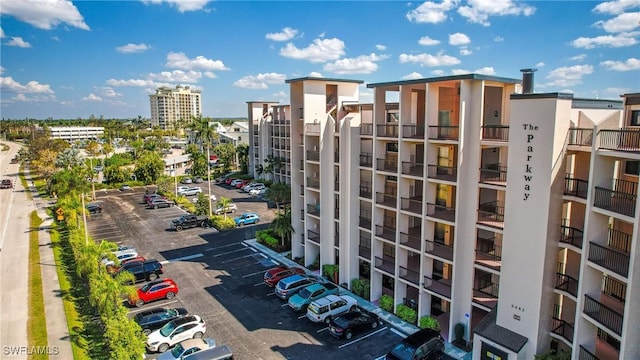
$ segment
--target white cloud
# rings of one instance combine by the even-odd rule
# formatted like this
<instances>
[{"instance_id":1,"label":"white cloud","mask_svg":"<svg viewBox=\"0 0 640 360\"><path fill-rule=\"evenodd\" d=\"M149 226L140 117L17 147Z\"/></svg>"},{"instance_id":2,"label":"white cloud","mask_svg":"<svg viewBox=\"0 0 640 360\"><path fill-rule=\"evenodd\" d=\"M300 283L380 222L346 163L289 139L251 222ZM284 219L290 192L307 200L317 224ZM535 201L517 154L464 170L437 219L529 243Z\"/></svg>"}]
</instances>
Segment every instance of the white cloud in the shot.
<instances>
[{"instance_id":1,"label":"white cloud","mask_svg":"<svg viewBox=\"0 0 640 360\"><path fill-rule=\"evenodd\" d=\"M468 45L471 41L468 36L462 33L456 33L452 34L449 34L449 44L453 46Z\"/></svg>"},{"instance_id":2,"label":"white cloud","mask_svg":"<svg viewBox=\"0 0 640 360\"><path fill-rule=\"evenodd\" d=\"M522 15L529 16L535 12L535 8L520 2L515 3L511 0L468 0L468 6L462 6L457 9L458 13L472 23L478 23L484 26L488 26L491 24L488 20L490 16Z\"/></svg>"},{"instance_id":3,"label":"white cloud","mask_svg":"<svg viewBox=\"0 0 640 360\"><path fill-rule=\"evenodd\" d=\"M465 56L471 55L474 52L466 47L461 47L460 50L460 55Z\"/></svg>"},{"instance_id":4,"label":"white cloud","mask_svg":"<svg viewBox=\"0 0 640 360\"><path fill-rule=\"evenodd\" d=\"M93 93L91 93L87 96L82 98L83 101L87 101L100 102L102 101L102 98L98 96Z\"/></svg>"},{"instance_id":5,"label":"white cloud","mask_svg":"<svg viewBox=\"0 0 640 360\"><path fill-rule=\"evenodd\" d=\"M31 44L25 41L20 37L11 37L11 41L10 39L6 44L8 46L13 46L23 48L31 48Z\"/></svg>"},{"instance_id":6,"label":"white cloud","mask_svg":"<svg viewBox=\"0 0 640 360\"><path fill-rule=\"evenodd\" d=\"M198 71L191 70L187 71L179 70L174 70L172 71L165 71L158 73L150 73L148 78L155 81L167 82L184 83L195 83L202 77L202 73Z\"/></svg>"},{"instance_id":7,"label":"white cloud","mask_svg":"<svg viewBox=\"0 0 640 360\"><path fill-rule=\"evenodd\" d=\"M283 91L278 91L280 92L274 93L271 95L275 98L282 99L287 101L289 100L288 95L287 93Z\"/></svg>"},{"instance_id":8,"label":"white cloud","mask_svg":"<svg viewBox=\"0 0 640 360\"><path fill-rule=\"evenodd\" d=\"M422 66L434 67L441 66L448 66L460 64L460 60L454 57L440 53L434 55L423 53L418 55L402 54L399 57L400 63L416 63Z\"/></svg>"},{"instance_id":9,"label":"white cloud","mask_svg":"<svg viewBox=\"0 0 640 360\"><path fill-rule=\"evenodd\" d=\"M309 77L314 77L321 78L325 77L319 72L317 72L313 71L308 74Z\"/></svg>"},{"instance_id":10,"label":"white cloud","mask_svg":"<svg viewBox=\"0 0 640 360\"><path fill-rule=\"evenodd\" d=\"M640 27L640 12L634 12L630 13L624 13L619 15L614 18L604 21L599 21L595 23L595 25L601 27L606 31L610 33L615 33L631 31L639 27Z\"/></svg>"},{"instance_id":11,"label":"white cloud","mask_svg":"<svg viewBox=\"0 0 640 360\"><path fill-rule=\"evenodd\" d=\"M552 71L545 77L551 81L544 86L550 86L563 87L577 85L582 83L583 76L593 73L593 66L589 65L573 65L575 66L561 67L556 69Z\"/></svg>"},{"instance_id":12,"label":"white cloud","mask_svg":"<svg viewBox=\"0 0 640 360\"><path fill-rule=\"evenodd\" d=\"M206 77L210 78L214 79L212 78L217 78L217 75L214 73L210 71L206 71L202 74Z\"/></svg>"},{"instance_id":13,"label":"white cloud","mask_svg":"<svg viewBox=\"0 0 640 360\"><path fill-rule=\"evenodd\" d=\"M626 9L638 7L638 3L637 0L615 0L611 1L603 2L597 5L592 11L607 14L617 15L625 11Z\"/></svg>"},{"instance_id":14,"label":"white cloud","mask_svg":"<svg viewBox=\"0 0 640 360\"><path fill-rule=\"evenodd\" d=\"M180 52L170 52L167 56L167 61L165 65L170 68L177 68L187 70L191 70L198 69L211 71L220 70L230 70L224 64L221 60L216 60L208 59L203 56L198 56L190 60L184 53Z\"/></svg>"},{"instance_id":15,"label":"white cloud","mask_svg":"<svg viewBox=\"0 0 640 360\"><path fill-rule=\"evenodd\" d=\"M112 79L108 79L106 84L113 86L122 86L145 87L156 87L160 84L155 83L154 81L145 79L132 79L122 80Z\"/></svg>"},{"instance_id":16,"label":"white cloud","mask_svg":"<svg viewBox=\"0 0 640 360\"><path fill-rule=\"evenodd\" d=\"M376 44L378 45L375 45L376 50L381 51L385 51L387 47L386 46L381 44Z\"/></svg>"},{"instance_id":17,"label":"white cloud","mask_svg":"<svg viewBox=\"0 0 640 360\"><path fill-rule=\"evenodd\" d=\"M194 11L203 10L206 6L211 0L143 0L144 3L149 4L159 4L166 3L172 6L177 8L179 12L183 13L189 11Z\"/></svg>"},{"instance_id":18,"label":"white cloud","mask_svg":"<svg viewBox=\"0 0 640 360\"><path fill-rule=\"evenodd\" d=\"M4 67L0 66L0 75L6 71L6 69Z\"/></svg>"},{"instance_id":19,"label":"white cloud","mask_svg":"<svg viewBox=\"0 0 640 360\"><path fill-rule=\"evenodd\" d=\"M143 52L148 50L152 47L151 46L141 43L143 44L137 44L129 43L129 44L117 47L116 51L120 53L126 54Z\"/></svg>"},{"instance_id":20,"label":"white cloud","mask_svg":"<svg viewBox=\"0 0 640 360\"><path fill-rule=\"evenodd\" d=\"M342 40L335 38L330 39L315 39L312 44L305 48L298 49L293 43L289 43L280 50L280 55L290 58L308 61L314 63L324 62L338 59L346 53L344 52L345 45Z\"/></svg>"},{"instance_id":21,"label":"white cloud","mask_svg":"<svg viewBox=\"0 0 640 360\"><path fill-rule=\"evenodd\" d=\"M0 77L0 88L1 88L7 91L19 93L42 94L54 94L53 90L51 90L50 85L46 84L41 84L36 81L29 81L27 84L23 85L16 81L11 77Z\"/></svg>"},{"instance_id":22,"label":"white cloud","mask_svg":"<svg viewBox=\"0 0 640 360\"><path fill-rule=\"evenodd\" d=\"M406 16L409 21L414 21L417 23L431 23L435 24L443 22L447 20L447 12L451 10L457 6L458 0L445 0L439 3L430 1L426 1L415 9L408 12Z\"/></svg>"},{"instance_id":23,"label":"white cloud","mask_svg":"<svg viewBox=\"0 0 640 360\"><path fill-rule=\"evenodd\" d=\"M66 24L70 26L85 30L90 30L89 26L85 23L83 17L73 3L68 0L49 0L45 1L39 0L22 0L18 1L3 1L0 10L0 14L13 16L19 20L23 21L39 29L50 30L61 24Z\"/></svg>"},{"instance_id":24,"label":"white cloud","mask_svg":"<svg viewBox=\"0 0 640 360\"><path fill-rule=\"evenodd\" d=\"M584 54L579 54L569 58L570 61L575 61L579 62L584 61L587 57L587 55L583 53Z\"/></svg>"},{"instance_id":25,"label":"white cloud","mask_svg":"<svg viewBox=\"0 0 640 360\"><path fill-rule=\"evenodd\" d=\"M539 62L534 66L537 67L544 67L545 65L545 63L543 62Z\"/></svg>"},{"instance_id":26,"label":"white cloud","mask_svg":"<svg viewBox=\"0 0 640 360\"><path fill-rule=\"evenodd\" d=\"M274 73L260 73L262 74L245 76L239 79L234 82L234 86L241 88L250 89L267 89L269 84L283 84L286 78L286 74Z\"/></svg>"},{"instance_id":27,"label":"white cloud","mask_svg":"<svg viewBox=\"0 0 640 360\"><path fill-rule=\"evenodd\" d=\"M432 74L436 76L444 76L445 74L445 72L444 71L440 69L436 69L436 70L431 71L431 75Z\"/></svg>"},{"instance_id":28,"label":"white cloud","mask_svg":"<svg viewBox=\"0 0 640 360\"><path fill-rule=\"evenodd\" d=\"M275 33L267 33L264 38L274 41L288 41L296 37L298 33L298 30L290 28L291 27L284 27L281 32Z\"/></svg>"},{"instance_id":29,"label":"white cloud","mask_svg":"<svg viewBox=\"0 0 640 360\"><path fill-rule=\"evenodd\" d=\"M574 47L579 48L591 49L598 47L615 47L613 48L632 46L639 42L634 37L638 35L638 32L633 32L631 33L623 33L615 35L606 35L594 37L593 38L581 37L575 40L571 43Z\"/></svg>"},{"instance_id":30,"label":"white cloud","mask_svg":"<svg viewBox=\"0 0 640 360\"><path fill-rule=\"evenodd\" d=\"M614 95L618 95L628 93L632 90L628 88L609 87L604 90L605 93L613 94Z\"/></svg>"},{"instance_id":31,"label":"white cloud","mask_svg":"<svg viewBox=\"0 0 640 360\"><path fill-rule=\"evenodd\" d=\"M634 58L630 58L625 61L615 61L609 60L601 62L600 65L604 67L608 70L621 71L625 71L640 70L640 59Z\"/></svg>"},{"instance_id":32,"label":"white cloud","mask_svg":"<svg viewBox=\"0 0 640 360\"><path fill-rule=\"evenodd\" d=\"M428 36L424 36L420 38L418 42L420 45L429 46L437 45L441 42L438 40L433 39Z\"/></svg>"},{"instance_id":33,"label":"white cloud","mask_svg":"<svg viewBox=\"0 0 640 360\"><path fill-rule=\"evenodd\" d=\"M3 29L0 27L0 38L4 38L5 36Z\"/></svg>"},{"instance_id":34,"label":"white cloud","mask_svg":"<svg viewBox=\"0 0 640 360\"><path fill-rule=\"evenodd\" d=\"M504 38L500 36L495 36L493 39L494 42L500 42L504 41Z\"/></svg>"},{"instance_id":35,"label":"white cloud","mask_svg":"<svg viewBox=\"0 0 640 360\"><path fill-rule=\"evenodd\" d=\"M423 75L417 72L412 72L412 73L402 76L402 79L407 80L419 79L424 77Z\"/></svg>"},{"instance_id":36,"label":"white cloud","mask_svg":"<svg viewBox=\"0 0 640 360\"><path fill-rule=\"evenodd\" d=\"M488 75L495 75L495 71L493 67L483 67L472 71L464 69L452 69L451 72L454 75L471 74L469 73Z\"/></svg>"},{"instance_id":37,"label":"white cloud","mask_svg":"<svg viewBox=\"0 0 640 360\"><path fill-rule=\"evenodd\" d=\"M367 55L362 55L355 58L346 58L338 60L332 63L328 63L324 65L323 70L337 74L369 74L378 70L378 66L376 62L388 58L388 55L377 55L374 53Z\"/></svg>"}]
</instances>

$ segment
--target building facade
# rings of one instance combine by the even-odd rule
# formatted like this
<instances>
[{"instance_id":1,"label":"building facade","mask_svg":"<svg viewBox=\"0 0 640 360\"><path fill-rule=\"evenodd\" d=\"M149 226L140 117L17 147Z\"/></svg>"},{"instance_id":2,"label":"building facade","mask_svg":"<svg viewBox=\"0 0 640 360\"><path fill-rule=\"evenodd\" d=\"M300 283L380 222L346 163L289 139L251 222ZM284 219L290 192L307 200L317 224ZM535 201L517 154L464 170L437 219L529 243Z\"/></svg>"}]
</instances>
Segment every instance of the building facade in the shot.
<instances>
[{"instance_id":1,"label":"building facade","mask_svg":"<svg viewBox=\"0 0 640 360\"><path fill-rule=\"evenodd\" d=\"M463 341L473 344L473 359L529 359L553 349L570 352L572 359L635 359L640 353L640 330L635 324L640 317L640 285L638 183L640 156L640 94L626 94L619 100L579 99L564 93L533 93L533 72L527 68L523 80L474 74L370 84L374 97L372 104L359 103L358 80L307 78L289 80L291 104L249 103L249 114L254 166L282 150L292 174L284 178L291 184L293 240L291 253L306 264L339 264L339 282L348 284L359 278L370 282L370 299L375 302L384 294L416 310L419 317L430 315L438 319L444 336L450 341L456 339L456 326L464 329ZM281 139L273 136L276 127L287 135Z\"/></svg>"},{"instance_id":2,"label":"building facade","mask_svg":"<svg viewBox=\"0 0 640 360\"><path fill-rule=\"evenodd\" d=\"M97 140L104 135L104 127L85 127L81 126L71 127L49 127L50 135L51 139L60 139L65 140L71 142L78 141L93 140Z\"/></svg>"},{"instance_id":3,"label":"building facade","mask_svg":"<svg viewBox=\"0 0 640 360\"><path fill-rule=\"evenodd\" d=\"M172 130L178 122L185 122L189 121L194 117L198 118L202 116L202 106L201 91L192 89L188 86L177 85L175 88L163 87L158 88L154 94L150 95L151 125L167 130Z\"/></svg>"}]
</instances>

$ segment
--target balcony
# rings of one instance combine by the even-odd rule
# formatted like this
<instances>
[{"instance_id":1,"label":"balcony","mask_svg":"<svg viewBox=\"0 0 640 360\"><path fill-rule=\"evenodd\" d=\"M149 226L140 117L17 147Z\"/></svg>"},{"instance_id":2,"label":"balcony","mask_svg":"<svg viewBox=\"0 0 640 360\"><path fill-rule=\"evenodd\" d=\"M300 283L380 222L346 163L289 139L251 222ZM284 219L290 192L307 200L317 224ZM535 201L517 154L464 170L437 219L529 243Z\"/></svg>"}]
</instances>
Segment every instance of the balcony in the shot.
<instances>
[{"instance_id":1,"label":"balcony","mask_svg":"<svg viewBox=\"0 0 640 360\"><path fill-rule=\"evenodd\" d=\"M586 180L574 178L568 175L565 178L564 195L572 196L580 198L585 199L587 198L588 186L588 181Z\"/></svg>"},{"instance_id":2,"label":"balcony","mask_svg":"<svg viewBox=\"0 0 640 360\"><path fill-rule=\"evenodd\" d=\"M376 230L375 235L384 239L394 242L396 241L396 229L391 227L385 226L376 225Z\"/></svg>"},{"instance_id":3,"label":"balcony","mask_svg":"<svg viewBox=\"0 0 640 360\"><path fill-rule=\"evenodd\" d=\"M307 187L317 189L319 190L320 188L320 179L307 177Z\"/></svg>"},{"instance_id":4,"label":"balcony","mask_svg":"<svg viewBox=\"0 0 640 360\"><path fill-rule=\"evenodd\" d=\"M569 244L577 247L578 248L582 249L583 239L583 230L570 226L567 219L563 219L564 225L561 225L561 237L559 241L562 243Z\"/></svg>"},{"instance_id":5,"label":"balcony","mask_svg":"<svg viewBox=\"0 0 640 360\"><path fill-rule=\"evenodd\" d=\"M386 193L378 192L376 192L376 204L389 207L396 208L397 204L397 198L395 195Z\"/></svg>"},{"instance_id":6,"label":"balcony","mask_svg":"<svg viewBox=\"0 0 640 360\"><path fill-rule=\"evenodd\" d=\"M320 217L320 205L318 204L307 204L307 214L308 214Z\"/></svg>"},{"instance_id":7,"label":"balcony","mask_svg":"<svg viewBox=\"0 0 640 360\"><path fill-rule=\"evenodd\" d=\"M582 146L586 146L591 147L593 138L593 129L585 128L570 128L568 135L568 145Z\"/></svg>"},{"instance_id":8,"label":"balcony","mask_svg":"<svg viewBox=\"0 0 640 360\"><path fill-rule=\"evenodd\" d=\"M494 270L500 271L501 267L501 246L495 244L493 239L488 239L478 238L476 249L476 258L475 262L480 265L490 268Z\"/></svg>"},{"instance_id":9,"label":"balcony","mask_svg":"<svg viewBox=\"0 0 640 360\"><path fill-rule=\"evenodd\" d=\"M419 197L408 198L402 197L401 200L401 210L409 211L413 213L418 215L422 214L422 206L423 200L421 196Z\"/></svg>"},{"instance_id":10,"label":"balcony","mask_svg":"<svg viewBox=\"0 0 640 360\"><path fill-rule=\"evenodd\" d=\"M376 169L380 171L384 171L396 173L397 171L397 167L398 163L396 159L386 159L378 158L377 161L376 165Z\"/></svg>"},{"instance_id":11,"label":"balcony","mask_svg":"<svg viewBox=\"0 0 640 360\"><path fill-rule=\"evenodd\" d=\"M419 251L421 246L420 230L418 229L417 233L409 231L409 233L400 232L400 244L411 248Z\"/></svg>"},{"instance_id":12,"label":"balcony","mask_svg":"<svg viewBox=\"0 0 640 360\"><path fill-rule=\"evenodd\" d=\"M425 240L425 252L434 256L451 261L453 261L453 246L444 244L445 243L435 241Z\"/></svg>"},{"instance_id":13,"label":"balcony","mask_svg":"<svg viewBox=\"0 0 640 360\"><path fill-rule=\"evenodd\" d=\"M553 317L552 322L552 333L560 336L566 340L570 343L573 343L574 325L569 323L564 320Z\"/></svg>"},{"instance_id":14,"label":"balcony","mask_svg":"<svg viewBox=\"0 0 640 360\"><path fill-rule=\"evenodd\" d=\"M599 265L620 275L626 277L628 276L630 255L628 253L616 248L610 246L606 246L590 241L588 260L595 264Z\"/></svg>"},{"instance_id":15,"label":"balcony","mask_svg":"<svg viewBox=\"0 0 640 360\"><path fill-rule=\"evenodd\" d=\"M623 128L625 129L611 130L599 130L599 150L611 150L629 152L637 153L640 152L640 129Z\"/></svg>"},{"instance_id":16,"label":"balcony","mask_svg":"<svg viewBox=\"0 0 640 360\"><path fill-rule=\"evenodd\" d=\"M360 125L360 135L371 136L373 135L373 124L364 123Z\"/></svg>"},{"instance_id":17,"label":"balcony","mask_svg":"<svg viewBox=\"0 0 640 360\"><path fill-rule=\"evenodd\" d=\"M361 231L359 246L359 256L363 257L367 259L370 259L371 255L371 240L369 235L365 236L363 236Z\"/></svg>"},{"instance_id":18,"label":"balcony","mask_svg":"<svg viewBox=\"0 0 640 360\"><path fill-rule=\"evenodd\" d=\"M376 256L375 259L375 268L382 270L390 274L396 275L395 274L395 258L391 257L386 257L386 256L382 258Z\"/></svg>"},{"instance_id":19,"label":"balcony","mask_svg":"<svg viewBox=\"0 0 640 360\"><path fill-rule=\"evenodd\" d=\"M556 278L555 289L563 291L577 298L578 286L578 280L569 275L560 273L556 273Z\"/></svg>"},{"instance_id":20,"label":"balcony","mask_svg":"<svg viewBox=\"0 0 640 360\"><path fill-rule=\"evenodd\" d=\"M610 307L586 294L585 293L584 313L608 329L620 336L622 332L623 316L622 314ZM602 300L607 300L606 295L602 295ZM616 300L609 300L610 303Z\"/></svg>"},{"instance_id":21,"label":"balcony","mask_svg":"<svg viewBox=\"0 0 640 360\"><path fill-rule=\"evenodd\" d=\"M385 124L378 124L376 125L377 135L379 137L388 137L397 138L398 136L398 123L387 123Z\"/></svg>"},{"instance_id":22,"label":"balcony","mask_svg":"<svg viewBox=\"0 0 640 360\"><path fill-rule=\"evenodd\" d=\"M360 166L367 167L372 167L373 157L372 158L372 153L361 153L360 156L360 160L359 162Z\"/></svg>"},{"instance_id":23,"label":"balcony","mask_svg":"<svg viewBox=\"0 0 640 360\"><path fill-rule=\"evenodd\" d=\"M453 167L440 166L436 165L428 165L428 177L434 179L453 182L457 182L457 168Z\"/></svg>"},{"instance_id":24,"label":"balcony","mask_svg":"<svg viewBox=\"0 0 640 360\"><path fill-rule=\"evenodd\" d=\"M579 353L578 360L600 360L598 357L589 350L582 345L580 345L580 349Z\"/></svg>"},{"instance_id":25,"label":"balcony","mask_svg":"<svg viewBox=\"0 0 640 360\"><path fill-rule=\"evenodd\" d=\"M424 284L423 282L423 287L426 289L450 299L451 297L451 283L450 279L435 279L425 276L423 278Z\"/></svg>"},{"instance_id":26,"label":"balcony","mask_svg":"<svg viewBox=\"0 0 640 360\"><path fill-rule=\"evenodd\" d=\"M403 138L424 139L425 135L425 127L421 125L409 124L411 125L403 125L402 128L402 136Z\"/></svg>"},{"instance_id":27,"label":"balcony","mask_svg":"<svg viewBox=\"0 0 640 360\"><path fill-rule=\"evenodd\" d=\"M372 195L372 186L370 182L361 182L361 184L359 187L359 196L364 198L371 199Z\"/></svg>"},{"instance_id":28,"label":"balcony","mask_svg":"<svg viewBox=\"0 0 640 360\"><path fill-rule=\"evenodd\" d=\"M305 132L306 134L310 134L319 135L320 133L320 124L305 124Z\"/></svg>"},{"instance_id":29,"label":"balcony","mask_svg":"<svg viewBox=\"0 0 640 360\"><path fill-rule=\"evenodd\" d=\"M311 230L308 230L307 233L307 239L312 242L313 242L318 245L320 244L320 234Z\"/></svg>"},{"instance_id":30,"label":"balcony","mask_svg":"<svg viewBox=\"0 0 640 360\"><path fill-rule=\"evenodd\" d=\"M490 282L482 281L477 281L476 285L474 285L473 292L473 302L480 305L485 306L491 309L497 305L499 290L499 284Z\"/></svg>"},{"instance_id":31,"label":"balcony","mask_svg":"<svg viewBox=\"0 0 640 360\"><path fill-rule=\"evenodd\" d=\"M423 176L424 172L424 163L410 162L403 161L402 164L402 174L415 176L419 176L419 177Z\"/></svg>"},{"instance_id":32,"label":"balcony","mask_svg":"<svg viewBox=\"0 0 640 360\"><path fill-rule=\"evenodd\" d=\"M306 160L308 161L312 161L319 162L320 160L320 155L319 151L307 151L306 154Z\"/></svg>"},{"instance_id":33,"label":"balcony","mask_svg":"<svg viewBox=\"0 0 640 360\"><path fill-rule=\"evenodd\" d=\"M594 206L628 216L633 217L635 216L635 209L637 198L637 188L638 184L635 182L627 181L619 179L615 179L614 182L613 190L595 186L595 195Z\"/></svg>"},{"instance_id":34,"label":"balcony","mask_svg":"<svg viewBox=\"0 0 640 360\"><path fill-rule=\"evenodd\" d=\"M459 136L459 126L429 126L429 140L458 140Z\"/></svg>"},{"instance_id":35,"label":"balcony","mask_svg":"<svg viewBox=\"0 0 640 360\"><path fill-rule=\"evenodd\" d=\"M360 216L359 219L359 226L366 229L371 229L371 219L370 217Z\"/></svg>"},{"instance_id":36,"label":"balcony","mask_svg":"<svg viewBox=\"0 0 640 360\"><path fill-rule=\"evenodd\" d=\"M508 141L509 126L503 125L488 125L486 126L482 126L482 140L499 141Z\"/></svg>"},{"instance_id":37,"label":"balcony","mask_svg":"<svg viewBox=\"0 0 640 360\"><path fill-rule=\"evenodd\" d=\"M339 179L335 179L334 182L334 191L338 192L339 191L340 183Z\"/></svg>"},{"instance_id":38,"label":"balcony","mask_svg":"<svg viewBox=\"0 0 640 360\"><path fill-rule=\"evenodd\" d=\"M402 266L399 266L399 277L416 285L420 285L420 277L419 272L412 270Z\"/></svg>"},{"instance_id":39,"label":"balcony","mask_svg":"<svg viewBox=\"0 0 640 360\"><path fill-rule=\"evenodd\" d=\"M480 182L483 183L501 186L506 186L507 176L507 167L497 163L495 164L489 164L483 165L480 169Z\"/></svg>"},{"instance_id":40,"label":"balcony","mask_svg":"<svg viewBox=\"0 0 640 360\"><path fill-rule=\"evenodd\" d=\"M453 222L455 221L455 208L451 207L446 207L446 206L429 203L427 203L427 209L426 214L427 216L435 218L446 221Z\"/></svg>"},{"instance_id":41,"label":"balcony","mask_svg":"<svg viewBox=\"0 0 640 360\"><path fill-rule=\"evenodd\" d=\"M497 201L493 201L485 203L479 205L478 214L478 222L479 224L502 229L504 226L504 207Z\"/></svg>"}]
</instances>

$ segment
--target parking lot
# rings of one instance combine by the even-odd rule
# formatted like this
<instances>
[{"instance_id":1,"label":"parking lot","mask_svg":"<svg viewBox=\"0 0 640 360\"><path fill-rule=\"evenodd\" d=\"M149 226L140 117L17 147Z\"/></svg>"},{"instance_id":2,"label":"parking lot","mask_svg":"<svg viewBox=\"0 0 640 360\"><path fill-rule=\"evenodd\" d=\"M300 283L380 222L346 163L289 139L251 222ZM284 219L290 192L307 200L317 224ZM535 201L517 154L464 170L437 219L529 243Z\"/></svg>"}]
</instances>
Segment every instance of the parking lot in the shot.
<instances>
[{"instance_id":1,"label":"parking lot","mask_svg":"<svg viewBox=\"0 0 640 360\"><path fill-rule=\"evenodd\" d=\"M235 216L247 211L257 212L261 219L259 224L221 232L211 229L196 228L177 232L168 230L169 221L182 215L184 211L176 207L160 209L146 209L141 199L145 189L139 188L126 191L113 190L97 193L97 201L103 206L103 212L91 216L88 222L91 235L96 241L109 240L132 247L148 259L155 258L164 264L164 276L176 280L180 290L175 299L157 301L138 308L131 308L131 314L156 306L184 307L192 314L200 315L207 323L206 337L214 338L218 344L227 344L232 348L236 359L334 359L342 357L357 359L378 359L403 337L387 326L382 326L354 337L350 340L338 340L332 337L324 324L314 324L301 313L294 313L283 301L273 295L273 289L263 284L262 277L265 270L276 265L274 261L242 241L255 238L255 230L267 227L275 215L275 210L267 208L267 204L237 190L213 183L211 192L219 198L223 196L232 198L239 210L230 216ZM207 183L194 185L202 187L207 194ZM147 354L147 358L155 358L158 354Z\"/></svg>"}]
</instances>

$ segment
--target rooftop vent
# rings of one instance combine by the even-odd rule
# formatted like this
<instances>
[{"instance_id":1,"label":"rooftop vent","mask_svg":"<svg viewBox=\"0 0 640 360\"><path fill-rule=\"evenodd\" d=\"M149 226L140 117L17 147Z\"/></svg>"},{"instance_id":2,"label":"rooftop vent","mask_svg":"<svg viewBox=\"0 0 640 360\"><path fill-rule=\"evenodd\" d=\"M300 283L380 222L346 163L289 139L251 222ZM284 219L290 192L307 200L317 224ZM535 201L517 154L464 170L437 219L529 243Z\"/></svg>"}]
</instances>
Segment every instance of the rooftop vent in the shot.
<instances>
[{"instance_id":1,"label":"rooftop vent","mask_svg":"<svg viewBox=\"0 0 640 360\"><path fill-rule=\"evenodd\" d=\"M522 75L522 80L523 94L532 94L534 91L534 73L538 70L533 68L528 68L530 69L521 69Z\"/></svg>"}]
</instances>

